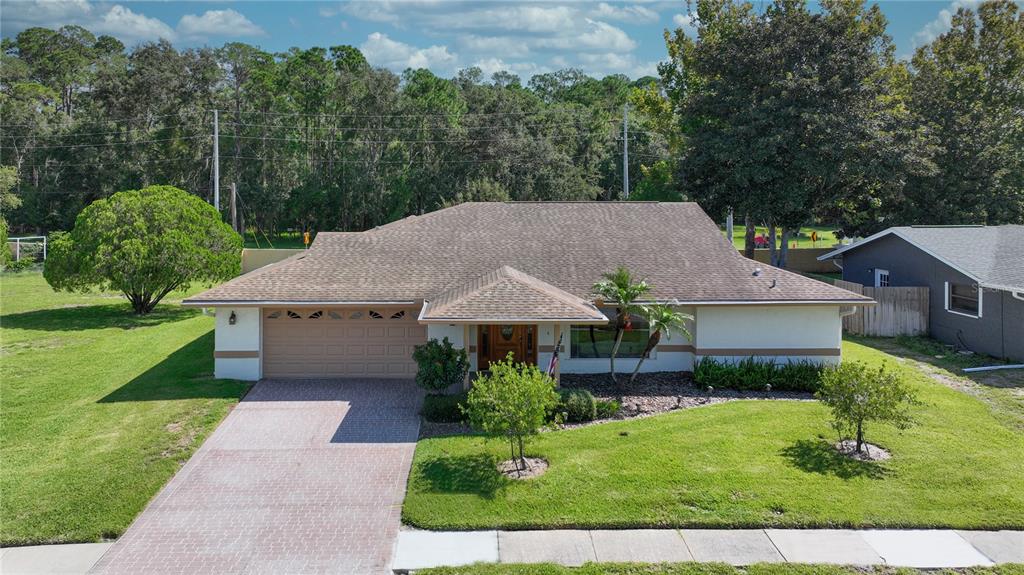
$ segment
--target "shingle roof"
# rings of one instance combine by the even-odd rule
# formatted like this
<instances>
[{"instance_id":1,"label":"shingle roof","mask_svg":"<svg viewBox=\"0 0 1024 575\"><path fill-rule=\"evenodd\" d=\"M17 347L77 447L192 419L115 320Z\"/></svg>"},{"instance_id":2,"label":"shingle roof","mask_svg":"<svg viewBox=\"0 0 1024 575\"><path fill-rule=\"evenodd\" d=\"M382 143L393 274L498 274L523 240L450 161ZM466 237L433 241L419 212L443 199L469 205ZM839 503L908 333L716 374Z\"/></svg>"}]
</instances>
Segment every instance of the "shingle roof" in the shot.
<instances>
[{"instance_id":1,"label":"shingle roof","mask_svg":"<svg viewBox=\"0 0 1024 575\"><path fill-rule=\"evenodd\" d=\"M607 318L591 303L508 266L502 266L496 270L443 293L429 301L420 317L426 321L476 320L485 319L492 321L534 320L558 320L597 323L607 323Z\"/></svg>"},{"instance_id":2,"label":"shingle roof","mask_svg":"<svg viewBox=\"0 0 1024 575\"><path fill-rule=\"evenodd\" d=\"M419 216L411 217L361 233L319 233L313 245L299 258L270 266L258 274L246 274L185 301L193 305L234 302L348 302L429 300L506 265L580 298L591 300L591 287L602 275L623 265L653 285L651 299L684 303L729 302L866 302L870 299L803 276L752 261L739 254L710 218L694 203L620 202L496 202L492 203L467 203ZM756 268L764 270L758 277L753 274Z\"/></svg>"},{"instance_id":3,"label":"shingle roof","mask_svg":"<svg viewBox=\"0 0 1024 575\"><path fill-rule=\"evenodd\" d=\"M902 226L890 228L857 243L826 254L819 259L836 256L846 251L857 248L875 239L891 234L897 236L970 276L983 285L1014 289L1024 289L1024 225L1002 225L998 226Z\"/></svg>"}]
</instances>

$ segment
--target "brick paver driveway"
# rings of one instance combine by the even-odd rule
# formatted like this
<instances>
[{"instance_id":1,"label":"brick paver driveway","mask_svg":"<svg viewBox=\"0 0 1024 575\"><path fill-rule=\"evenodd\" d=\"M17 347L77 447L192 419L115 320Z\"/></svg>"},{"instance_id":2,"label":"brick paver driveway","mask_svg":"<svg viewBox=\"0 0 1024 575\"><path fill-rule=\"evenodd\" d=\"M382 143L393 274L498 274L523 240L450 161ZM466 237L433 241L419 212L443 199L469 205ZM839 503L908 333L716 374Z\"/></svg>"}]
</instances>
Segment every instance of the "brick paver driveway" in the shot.
<instances>
[{"instance_id":1,"label":"brick paver driveway","mask_svg":"<svg viewBox=\"0 0 1024 575\"><path fill-rule=\"evenodd\" d=\"M411 381L361 380L287 381L264 380L255 386L93 569L100 573L386 573L400 522L400 509L418 430L418 410L422 395Z\"/></svg>"}]
</instances>

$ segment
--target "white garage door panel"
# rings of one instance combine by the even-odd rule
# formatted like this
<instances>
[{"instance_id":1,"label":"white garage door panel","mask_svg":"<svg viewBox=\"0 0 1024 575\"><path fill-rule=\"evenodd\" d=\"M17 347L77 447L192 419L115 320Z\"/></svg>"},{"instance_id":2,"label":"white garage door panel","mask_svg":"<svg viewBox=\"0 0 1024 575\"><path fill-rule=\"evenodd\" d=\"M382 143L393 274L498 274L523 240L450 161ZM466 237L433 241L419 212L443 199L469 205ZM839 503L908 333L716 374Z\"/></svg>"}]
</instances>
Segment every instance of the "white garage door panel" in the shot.
<instances>
[{"instance_id":1,"label":"white garage door panel","mask_svg":"<svg viewBox=\"0 0 1024 575\"><path fill-rule=\"evenodd\" d=\"M263 372L265 377L325 377L362 376L408 378L415 376L416 366L411 357L415 346L426 342L426 328L415 323L416 310L411 308L375 308L263 309Z\"/></svg>"}]
</instances>

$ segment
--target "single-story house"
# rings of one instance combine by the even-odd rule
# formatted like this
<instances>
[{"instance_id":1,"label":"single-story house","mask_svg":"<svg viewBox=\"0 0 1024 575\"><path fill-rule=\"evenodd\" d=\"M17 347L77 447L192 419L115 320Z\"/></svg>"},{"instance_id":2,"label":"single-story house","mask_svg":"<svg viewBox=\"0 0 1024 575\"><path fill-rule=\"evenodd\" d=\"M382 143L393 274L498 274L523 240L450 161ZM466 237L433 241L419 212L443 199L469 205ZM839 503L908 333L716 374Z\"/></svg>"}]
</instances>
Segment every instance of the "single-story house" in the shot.
<instances>
[{"instance_id":1,"label":"single-story house","mask_svg":"<svg viewBox=\"0 0 1024 575\"><path fill-rule=\"evenodd\" d=\"M929 288L929 333L933 338L960 348L1001 358L1024 361L1024 225L1003 225L999 226L913 226L893 227L823 255L819 259L833 259L841 267L844 280L875 287L896 286L925 286Z\"/></svg>"},{"instance_id":2,"label":"single-story house","mask_svg":"<svg viewBox=\"0 0 1024 575\"><path fill-rule=\"evenodd\" d=\"M307 251L237 278L184 301L185 305L215 309L215 376L242 379L364 376L402 378L414 376L413 346L442 337L468 352L473 370L482 370L511 351L517 358L546 367L559 341L560 372L601 372L607 370L613 332L614 302L594 302L592 285L621 265L654 286L648 300L670 304L694 316L690 340L678 332L662 339L642 368L649 371L689 371L699 357L710 356L730 360L752 356L776 360L839 361L841 345L841 314L851 306L869 304L872 300L831 285L743 258L697 204L644 202L498 202L463 204L420 216L413 216L363 232L321 232ZM625 335L616 369L633 371L648 337L646 326L637 319Z\"/></svg>"}]
</instances>

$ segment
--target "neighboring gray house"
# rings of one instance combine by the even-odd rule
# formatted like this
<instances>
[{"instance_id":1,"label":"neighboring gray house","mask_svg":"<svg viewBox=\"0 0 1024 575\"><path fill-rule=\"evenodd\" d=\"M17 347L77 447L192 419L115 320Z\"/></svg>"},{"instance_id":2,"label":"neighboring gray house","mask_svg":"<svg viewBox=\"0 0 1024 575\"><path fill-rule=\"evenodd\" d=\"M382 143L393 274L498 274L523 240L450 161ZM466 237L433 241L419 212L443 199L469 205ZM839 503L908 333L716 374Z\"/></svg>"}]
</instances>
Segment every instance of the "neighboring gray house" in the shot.
<instances>
[{"instance_id":1,"label":"neighboring gray house","mask_svg":"<svg viewBox=\"0 0 1024 575\"><path fill-rule=\"evenodd\" d=\"M893 227L823 255L819 259L834 259L841 268L844 280L868 286L926 286L930 288L929 332L933 338L971 351L1024 362L1024 225L1004 225L1000 226L919 226Z\"/></svg>"}]
</instances>

